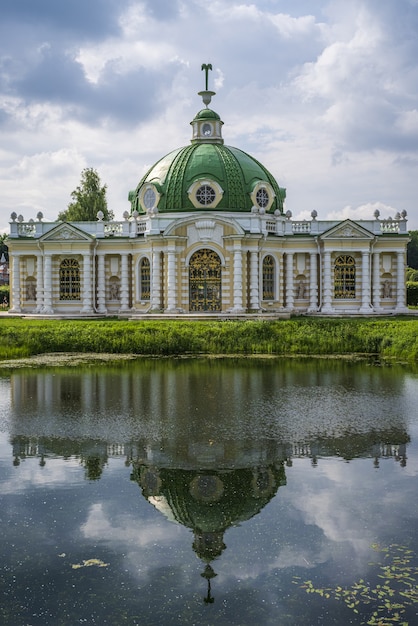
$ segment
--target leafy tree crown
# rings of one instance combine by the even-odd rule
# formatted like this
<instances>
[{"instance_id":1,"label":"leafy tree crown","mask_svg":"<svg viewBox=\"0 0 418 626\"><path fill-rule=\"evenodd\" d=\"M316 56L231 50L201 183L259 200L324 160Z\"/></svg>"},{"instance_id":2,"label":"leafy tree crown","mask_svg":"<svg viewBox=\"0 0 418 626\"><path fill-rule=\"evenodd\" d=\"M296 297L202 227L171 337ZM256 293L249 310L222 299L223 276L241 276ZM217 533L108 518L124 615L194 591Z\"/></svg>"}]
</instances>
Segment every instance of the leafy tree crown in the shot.
<instances>
[{"instance_id":1,"label":"leafy tree crown","mask_svg":"<svg viewBox=\"0 0 418 626\"><path fill-rule=\"evenodd\" d=\"M107 185L102 186L99 175L94 168L86 168L82 171L80 184L71 194L72 201L66 210L59 213L58 220L65 221L97 221L97 212L102 211L104 219L107 221L112 220L114 216L113 212L108 209L106 193L107 191Z\"/></svg>"}]
</instances>

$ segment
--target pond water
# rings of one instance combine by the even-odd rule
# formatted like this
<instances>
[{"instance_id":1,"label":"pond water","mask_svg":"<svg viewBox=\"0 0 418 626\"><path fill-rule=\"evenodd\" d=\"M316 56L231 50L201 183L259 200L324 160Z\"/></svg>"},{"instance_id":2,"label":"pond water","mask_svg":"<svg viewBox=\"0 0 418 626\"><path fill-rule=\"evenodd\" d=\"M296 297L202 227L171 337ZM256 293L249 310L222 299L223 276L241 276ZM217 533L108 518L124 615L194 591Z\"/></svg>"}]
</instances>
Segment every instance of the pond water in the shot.
<instances>
[{"instance_id":1,"label":"pond water","mask_svg":"<svg viewBox=\"0 0 418 626\"><path fill-rule=\"evenodd\" d=\"M104 625L246 625L418 624L418 374L410 370L364 363L323 360L181 359L136 361L129 364L13 371L0 376L0 533L0 623L15 626L95 624Z\"/></svg>"}]
</instances>

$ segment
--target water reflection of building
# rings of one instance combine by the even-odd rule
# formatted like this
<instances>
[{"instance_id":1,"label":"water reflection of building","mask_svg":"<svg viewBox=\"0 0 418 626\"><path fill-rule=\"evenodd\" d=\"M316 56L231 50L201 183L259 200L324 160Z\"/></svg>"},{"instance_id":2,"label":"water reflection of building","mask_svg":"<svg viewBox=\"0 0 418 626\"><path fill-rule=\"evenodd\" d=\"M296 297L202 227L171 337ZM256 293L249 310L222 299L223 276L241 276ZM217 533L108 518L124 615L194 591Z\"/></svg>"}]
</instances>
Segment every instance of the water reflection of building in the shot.
<instances>
[{"instance_id":1,"label":"water reflection of building","mask_svg":"<svg viewBox=\"0 0 418 626\"><path fill-rule=\"evenodd\" d=\"M187 470L167 467L160 468L134 460L132 478L141 486L144 497L157 509L169 519L178 522L193 531L193 550L205 565L202 576L208 580L207 602L212 602L210 580L216 575L212 567L213 561L219 557L226 547L225 534L229 528L252 518L267 504L276 493L279 486L285 484L285 472L282 460L268 465L226 470L208 469Z\"/></svg>"},{"instance_id":2,"label":"water reflection of building","mask_svg":"<svg viewBox=\"0 0 418 626\"><path fill-rule=\"evenodd\" d=\"M405 400L404 378L394 375L393 370L334 363L331 369L327 363L264 362L258 368L244 361L184 360L156 361L152 360L122 367L55 369L15 372L11 378L10 434L15 465L29 457L38 458L41 466L54 463L54 458L76 458L84 468L86 480L98 480L105 471L109 459L123 458L131 476L139 485L146 500L163 514L192 530L194 550L204 563L203 575L208 581L208 601L212 600L210 585L214 574L213 561L224 552L228 528L256 516L286 482L286 475L295 459L307 460L312 470L325 458L368 458L377 467L384 458L406 465L408 437L406 416L400 407Z\"/></svg>"},{"instance_id":3,"label":"water reflection of building","mask_svg":"<svg viewBox=\"0 0 418 626\"><path fill-rule=\"evenodd\" d=\"M260 367L249 366L245 360L223 362L197 359L191 361L177 360L164 361L150 360L124 366L108 366L104 369L85 367L18 371L11 375L10 433L18 449L27 454L26 446L43 446L53 454L61 455L66 447L74 455L86 458L100 457L105 464L108 457L126 455L128 463L143 458L148 465L167 467L166 450L170 451L171 466L186 469L208 467L251 467L265 464L267 458L291 464L293 458L311 458L313 465L324 456L337 456L348 460L358 457L406 459L407 423L400 406L404 401L403 377L397 377L390 368L361 367L339 362L330 367L325 362L263 362Z\"/></svg>"},{"instance_id":4,"label":"water reflection of building","mask_svg":"<svg viewBox=\"0 0 418 626\"><path fill-rule=\"evenodd\" d=\"M134 463L133 458L138 459L138 451L140 447L146 455L146 451L137 442L119 443L109 443L104 441L85 439L81 441L77 440L46 437L30 437L19 435L11 436L12 454L16 465L28 458L39 458L43 466L47 461L52 462L54 458L79 458L81 462L88 461L93 465L93 459L99 459L103 471L109 459L114 458L124 458L127 467ZM379 439L371 438L374 443L370 443L365 436L364 446L356 451L355 455L343 455L337 438L325 446L318 441L303 443L282 443L276 447L280 452L277 459L283 462L287 467L291 467L294 459L310 459L311 465L316 466L322 458L333 457L338 457L348 461L357 458L371 458L375 467L379 467L380 461L392 459L405 467L407 462L407 445L409 441L409 437L406 432L398 431L391 432L392 442L384 438L389 432L383 432L374 434ZM216 466L221 470L225 468L224 463L220 462ZM347 435L346 446L349 442L351 435ZM224 442L227 448L233 442ZM192 467L190 462L188 469ZM218 449L222 446L217 445Z\"/></svg>"},{"instance_id":5,"label":"water reflection of building","mask_svg":"<svg viewBox=\"0 0 418 626\"><path fill-rule=\"evenodd\" d=\"M277 493L279 487L286 484L286 467L290 468L294 459L309 459L315 467L322 457L346 457L349 450L351 456L373 458L377 468L381 459L393 459L406 466L406 444L409 439L407 433L401 430L371 432L359 437L350 433L344 438L327 438L298 443L269 440L235 440L203 441L197 431L191 439L178 446L175 441L145 439L133 440L123 444L83 438L35 437L16 436L11 439L15 466L28 457L37 457L41 466L54 462L54 458L78 458L85 469L85 477L89 480L99 480L110 458L124 458L126 466L132 468L130 478L138 483L145 499L169 520L182 524L193 532L192 548L203 563L202 576L208 581L205 602L213 602L211 582L216 575L214 562L227 549L225 536L229 528L243 523L257 515Z\"/></svg>"}]
</instances>

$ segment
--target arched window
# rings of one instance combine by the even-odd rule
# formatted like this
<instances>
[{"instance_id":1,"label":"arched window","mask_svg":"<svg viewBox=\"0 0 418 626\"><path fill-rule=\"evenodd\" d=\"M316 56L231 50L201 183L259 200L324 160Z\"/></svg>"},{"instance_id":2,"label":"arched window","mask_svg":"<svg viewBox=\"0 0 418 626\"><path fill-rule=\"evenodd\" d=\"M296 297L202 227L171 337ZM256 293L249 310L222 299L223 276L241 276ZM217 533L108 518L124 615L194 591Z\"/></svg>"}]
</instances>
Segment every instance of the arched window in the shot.
<instances>
[{"instance_id":1,"label":"arched window","mask_svg":"<svg viewBox=\"0 0 418 626\"><path fill-rule=\"evenodd\" d=\"M74 259L64 259L60 265L60 300L80 300L80 270L78 261Z\"/></svg>"},{"instance_id":2,"label":"arched window","mask_svg":"<svg viewBox=\"0 0 418 626\"><path fill-rule=\"evenodd\" d=\"M140 260L140 300L150 300L150 262L148 258L145 257Z\"/></svg>"},{"instance_id":3,"label":"arched window","mask_svg":"<svg viewBox=\"0 0 418 626\"><path fill-rule=\"evenodd\" d=\"M336 258L334 269L334 297L337 299L354 299L356 296L356 271L355 260L352 256L346 255L342 255Z\"/></svg>"},{"instance_id":4,"label":"arched window","mask_svg":"<svg viewBox=\"0 0 418 626\"><path fill-rule=\"evenodd\" d=\"M270 255L266 255L263 260L262 271L262 300L275 300L275 259Z\"/></svg>"}]
</instances>

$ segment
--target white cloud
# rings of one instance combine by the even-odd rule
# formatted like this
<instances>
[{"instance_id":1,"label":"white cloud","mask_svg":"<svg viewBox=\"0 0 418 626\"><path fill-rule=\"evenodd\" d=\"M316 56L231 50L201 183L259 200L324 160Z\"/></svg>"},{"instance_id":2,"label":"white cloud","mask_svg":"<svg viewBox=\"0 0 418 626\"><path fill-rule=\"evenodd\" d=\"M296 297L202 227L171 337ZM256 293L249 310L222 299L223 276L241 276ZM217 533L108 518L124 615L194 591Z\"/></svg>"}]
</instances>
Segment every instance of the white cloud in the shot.
<instances>
[{"instance_id":1,"label":"white cloud","mask_svg":"<svg viewBox=\"0 0 418 626\"><path fill-rule=\"evenodd\" d=\"M396 209L381 202L370 202L355 208L349 205L346 206L340 210L331 211L327 214L328 219L335 220L351 219L368 220L373 220L375 211L379 211L380 219L386 219L390 217L394 217L396 213Z\"/></svg>"},{"instance_id":2,"label":"white cloud","mask_svg":"<svg viewBox=\"0 0 418 626\"><path fill-rule=\"evenodd\" d=\"M31 458L27 458L21 461L17 472L14 468L8 475L4 471L4 476L0 484L0 493L3 495L29 492L38 487L49 487L52 489L57 485L69 484L69 467L79 471L73 471L71 474L71 484L81 484L85 479L79 460L74 458L64 460L55 458L50 460L46 459L45 465L40 467L40 456ZM10 458L10 466L13 461L10 444L8 454Z\"/></svg>"},{"instance_id":3,"label":"white cloud","mask_svg":"<svg viewBox=\"0 0 418 626\"><path fill-rule=\"evenodd\" d=\"M190 141L190 121L202 105L196 94L202 87L204 76L200 69L202 62L213 63L209 82L219 93L211 104L225 122L223 133L226 143L240 147L265 163L288 193L287 207L296 215L309 215L314 207L322 218L337 215L364 216L371 207L382 205L381 214L407 210L410 228L418 228L414 172L418 142L418 80L416 31L418 6L410 0L400 12L389 2L322 0L314 5L303 1L281 3L279 12L273 2L251 2L184 0L164 16L152 13L144 1L120 8L116 28L101 31L97 36L62 35L37 23L30 32L22 27L17 13L14 29L0 44L0 123L3 127L0 154L0 230L5 230L12 210L32 218L39 209L51 220L65 208L85 166L95 167L108 187L109 206L120 220L127 205L127 192L135 187L146 167L173 149ZM67 74L59 92L54 60L64 58Z\"/></svg>"}]
</instances>

